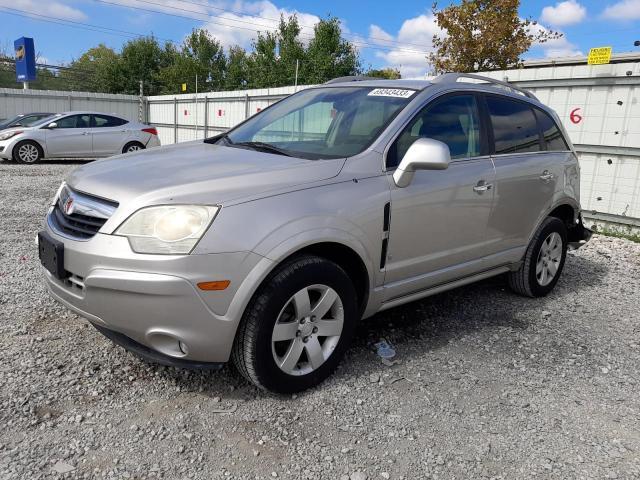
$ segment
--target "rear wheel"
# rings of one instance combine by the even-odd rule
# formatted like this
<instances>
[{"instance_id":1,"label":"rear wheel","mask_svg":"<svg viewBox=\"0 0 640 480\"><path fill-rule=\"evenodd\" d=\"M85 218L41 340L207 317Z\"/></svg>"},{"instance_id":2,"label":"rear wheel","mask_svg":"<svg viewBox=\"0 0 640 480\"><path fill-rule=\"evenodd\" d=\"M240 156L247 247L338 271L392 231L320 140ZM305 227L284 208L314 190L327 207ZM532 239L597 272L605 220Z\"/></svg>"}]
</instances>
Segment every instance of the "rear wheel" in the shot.
<instances>
[{"instance_id":1,"label":"rear wheel","mask_svg":"<svg viewBox=\"0 0 640 480\"><path fill-rule=\"evenodd\" d=\"M517 293L531 297L538 297L547 295L555 286L560 276L565 262L567 247L567 228L563 221L554 217L548 217L542 223L534 235L527 249L521 267L516 271L508 274L509 285Z\"/></svg>"},{"instance_id":2,"label":"rear wheel","mask_svg":"<svg viewBox=\"0 0 640 480\"><path fill-rule=\"evenodd\" d=\"M14 147L13 152L13 159L18 162L26 164L32 164L38 162L42 158L43 154L41 147L35 142L27 140L20 142Z\"/></svg>"},{"instance_id":3,"label":"rear wheel","mask_svg":"<svg viewBox=\"0 0 640 480\"><path fill-rule=\"evenodd\" d=\"M124 147L122 153L129 153L134 152L145 149L145 147L142 143L138 142L128 142Z\"/></svg>"},{"instance_id":4,"label":"rear wheel","mask_svg":"<svg viewBox=\"0 0 640 480\"><path fill-rule=\"evenodd\" d=\"M280 393L291 393L307 389L320 383L334 371L351 341L357 319L356 293L350 279L343 269L333 262L318 257L304 256L282 266L255 295L246 310L236 336L232 355L234 364L243 376L260 388Z\"/></svg>"}]
</instances>

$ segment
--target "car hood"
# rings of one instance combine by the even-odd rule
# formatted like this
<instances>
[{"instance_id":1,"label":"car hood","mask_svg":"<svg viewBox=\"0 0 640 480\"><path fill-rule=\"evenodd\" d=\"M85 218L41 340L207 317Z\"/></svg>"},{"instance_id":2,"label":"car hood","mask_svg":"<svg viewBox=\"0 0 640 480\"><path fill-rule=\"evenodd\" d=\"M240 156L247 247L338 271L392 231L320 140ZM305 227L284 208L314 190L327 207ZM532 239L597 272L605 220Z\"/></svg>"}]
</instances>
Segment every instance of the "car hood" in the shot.
<instances>
[{"instance_id":1,"label":"car hood","mask_svg":"<svg viewBox=\"0 0 640 480\"><path fill-rule=\"evenodd\" d=\"M67 184L75 190L115 201L121 204L134 201L137 207L161 203L184 203L220 204L263 195L268 192L327 179L336 176L344 164L344 159L332 160L308 160L267 153L241 148L220 146L197 141L150 149L125 155L121 155L87 164L73 171L67 179Z\"/></svg>"}]
</instances>

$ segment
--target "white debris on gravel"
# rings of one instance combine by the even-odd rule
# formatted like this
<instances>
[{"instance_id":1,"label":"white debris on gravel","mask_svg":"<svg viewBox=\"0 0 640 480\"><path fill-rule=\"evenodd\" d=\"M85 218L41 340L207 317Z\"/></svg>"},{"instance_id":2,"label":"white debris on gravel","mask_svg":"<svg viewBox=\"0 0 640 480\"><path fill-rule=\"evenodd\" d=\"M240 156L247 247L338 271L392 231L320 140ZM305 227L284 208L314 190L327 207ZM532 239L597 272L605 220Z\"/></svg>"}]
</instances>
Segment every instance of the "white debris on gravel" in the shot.
<instances>
[{"instance_id":1,"label":"white debris on gravel","mask_svg":"<svg viewBox=\"0 0 640 480\"><path fill-rule=\"evenodd\" d=\"M555 478L640 478L640 314L640 245L625 240L596 236L588 246L568 256L565 271L555 291L545 299L520 298L508 291L501 277L388 311L363 324L350 351L335 375L318 388L295 396L276 397L254 389L229 367L219 372L191 372L146 364L105 339L86 322L48 298L41 282L34 239L50 200L63 177L78 164L46 163L29 166L0 163L0 478L4 480L57 478L278 479ZM399 362L383 366L370 347L381 338L388 339L396 350Z\"/></svg>"}]
</instances>

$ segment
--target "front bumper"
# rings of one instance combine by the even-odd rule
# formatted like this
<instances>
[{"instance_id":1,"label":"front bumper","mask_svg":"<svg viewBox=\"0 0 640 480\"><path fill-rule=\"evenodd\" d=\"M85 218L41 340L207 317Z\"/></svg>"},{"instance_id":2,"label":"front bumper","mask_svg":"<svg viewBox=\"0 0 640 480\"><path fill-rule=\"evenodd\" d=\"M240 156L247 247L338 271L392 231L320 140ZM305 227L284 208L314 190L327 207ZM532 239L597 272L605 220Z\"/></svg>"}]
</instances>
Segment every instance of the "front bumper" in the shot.
<instances>
[{"instance_id":1,"label":"front bumper","mask_svg":"<svg viewBox=\"0 0 640 480\"><path fill-rule=\"evenodd\" d=\"M14 137L7 140L0 141L0 159L5 160L12 160L13 148L17 142Z\"/></svg>"},{"instance_id":2,"label":"front bumper","mask_svg":"<svg viewBox=\"0 0 640 480\"><path fill-rule=\"evenodd\" d=\"M251 252L238 252L219 254L185 255L142 255L131 252L127 238L99 233L87 241L71 240L61 236L47 226L47 233L64 244L64 268L71 276L60 281L43 268L46 284L52 296L67 307L86 318L97 327L121 334L136 343L170 358L187 362L219 363L228 361L237 327L249 299L265 272L270 269L271 261ZM230 280L230 286L222 291L202 291L197 288L198 283L215 280Z\"/></svg>"}]
</instances>

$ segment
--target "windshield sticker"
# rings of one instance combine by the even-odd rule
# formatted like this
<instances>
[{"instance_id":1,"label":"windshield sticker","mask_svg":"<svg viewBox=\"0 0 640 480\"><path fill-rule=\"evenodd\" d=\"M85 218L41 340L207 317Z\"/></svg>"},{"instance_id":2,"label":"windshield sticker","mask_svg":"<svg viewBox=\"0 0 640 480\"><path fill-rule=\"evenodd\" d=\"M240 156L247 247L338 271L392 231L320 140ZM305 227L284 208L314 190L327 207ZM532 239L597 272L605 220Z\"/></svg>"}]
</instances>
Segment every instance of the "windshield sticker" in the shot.
<instances>
[{"instance_id":1,"label":"windshield sticker","mask_svg":"<svg viewBox=\"0 0 640 480\"><path fill-rule=\"evenodd\" d=\"M377 88L368 93L368 96L379 96L390 97L405 98L409 98L416 92L413 90L401 89L385 88Z\"/></svg>"}]
</instances>

